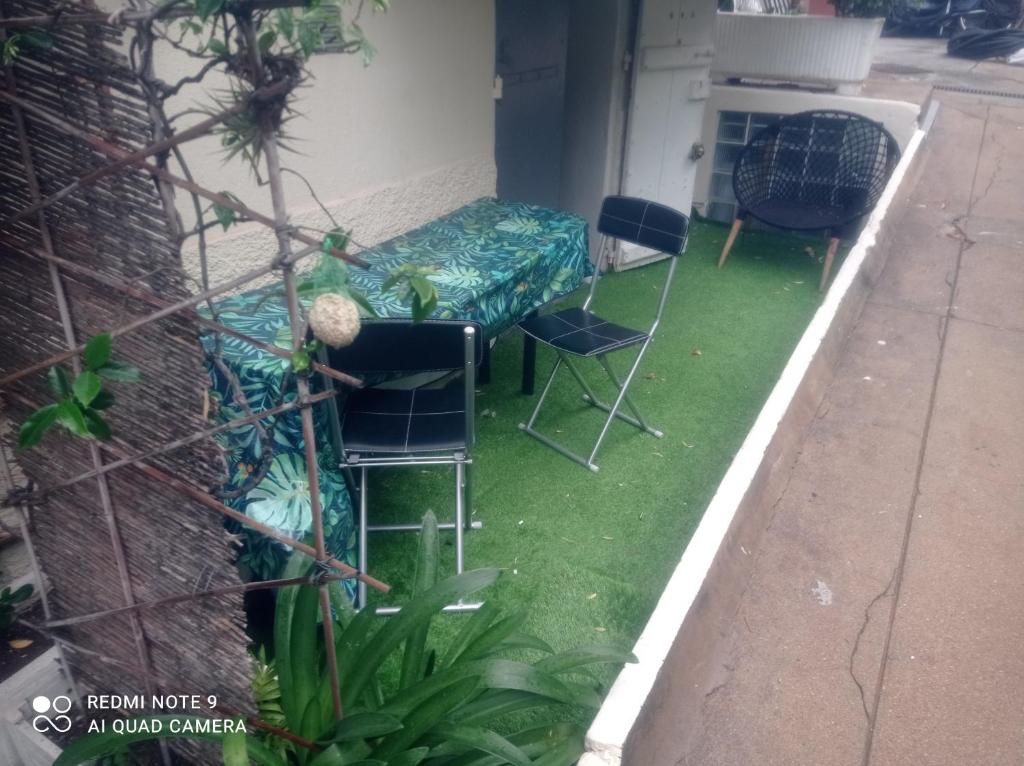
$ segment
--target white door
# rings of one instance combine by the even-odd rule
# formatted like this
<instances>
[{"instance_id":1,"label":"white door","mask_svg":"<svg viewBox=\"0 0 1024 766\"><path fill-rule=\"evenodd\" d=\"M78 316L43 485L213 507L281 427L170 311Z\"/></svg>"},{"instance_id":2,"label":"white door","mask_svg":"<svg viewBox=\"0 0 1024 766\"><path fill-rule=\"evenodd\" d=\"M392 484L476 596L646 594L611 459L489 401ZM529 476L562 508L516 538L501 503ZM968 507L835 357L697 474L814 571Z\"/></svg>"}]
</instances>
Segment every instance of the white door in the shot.
<instances>
[{"instance_id":1,"label":"white door","mask_svg":"<svg viewBox=\"0 0 1024 766\"><path fill-rule=\"evenodd\" d=\"M690 215L698 159L702 142L701 131L705 106L710 90L710 65L713 57L716 4L710 0L643 0L641 8L632 97L628 121L622 193L657 201ZM615 269L630 268L656 259L660 255L644 248L624 245L614 257Z\"/></svg>"}]
</instances>

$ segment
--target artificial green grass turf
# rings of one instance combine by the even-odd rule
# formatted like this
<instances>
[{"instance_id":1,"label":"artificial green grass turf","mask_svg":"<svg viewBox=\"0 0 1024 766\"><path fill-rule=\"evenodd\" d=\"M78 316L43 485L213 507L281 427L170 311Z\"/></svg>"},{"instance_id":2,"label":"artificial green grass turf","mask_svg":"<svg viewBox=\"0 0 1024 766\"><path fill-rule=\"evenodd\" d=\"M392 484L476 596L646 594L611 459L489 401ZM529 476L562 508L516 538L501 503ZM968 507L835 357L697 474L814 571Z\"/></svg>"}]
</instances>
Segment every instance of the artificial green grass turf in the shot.
<instances>
[{"instance_id":1,"label":"artificial green grass turf","mask_svg":"<svg viewBox=\"0 0 1024 766\"><path fill-rule=\"evenodd\" d=\"M466 568L494 566L505 570L498 583L482 596L509 609L529 608L528 630L559 650L586 643L611 642L628 649L638 638L704 510L820 300L817 286L825 243L756 232L742 235L721 272L715 267L727 230L717 224L694 222L687 253L680 260L664 319L629 391L643 415L666 435L659 440L617 420L596 457L601 472L594 474L519 431L537 399L520 393L522 338L517 332L498 340L492 355L492 383L479 387L477 402L478 441L474 456L474 515L485 527L466 534ZM370 512L372 522L415 521L429 508L445 521L454 515L454 480L450 469L399 468L371 471ZM593 309L604 318L640 329L649 326L668 265L664 262L601 278ZM570 373L561 370L535 427L580 453L589 454L605 414L585 404ZM400 603L412 580L418 535L371 535L368 571L395 587L389 602ZM580 360L578 365L599 395L611 402L612 388L595 360ZM539 394L555 356L542 345L538 354L536 390ZM621 378L636 353L630 348L609 357ZM446 572L452 571L452 533L442 533ZM585 290L563 302L562 306L582 303ZM466 617L448 616L454 631Z\"/></svg>"}]
</instances>

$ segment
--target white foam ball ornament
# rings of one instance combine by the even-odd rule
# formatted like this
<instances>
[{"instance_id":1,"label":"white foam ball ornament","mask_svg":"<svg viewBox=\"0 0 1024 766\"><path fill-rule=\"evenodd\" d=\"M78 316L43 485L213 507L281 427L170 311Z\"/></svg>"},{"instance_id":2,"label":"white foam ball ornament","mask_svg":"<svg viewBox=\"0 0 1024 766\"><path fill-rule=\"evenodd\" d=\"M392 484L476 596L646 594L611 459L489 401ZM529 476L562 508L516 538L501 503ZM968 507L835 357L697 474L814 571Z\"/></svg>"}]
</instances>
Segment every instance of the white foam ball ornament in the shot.
<instances>
[{"instance_id":1,"label":"white foam ball ornament","mask_svg":"<svg viewBox=\"0 0 1024 766\"><path fill-rule=\"evenodd\" d=\"M360 330L360 317L357 304L346 296L334 293L325 293L315 299L308 313L309 324L316 338L331 347L338 348L350 345L356 338Z\"/></svg>"}]
</instances>

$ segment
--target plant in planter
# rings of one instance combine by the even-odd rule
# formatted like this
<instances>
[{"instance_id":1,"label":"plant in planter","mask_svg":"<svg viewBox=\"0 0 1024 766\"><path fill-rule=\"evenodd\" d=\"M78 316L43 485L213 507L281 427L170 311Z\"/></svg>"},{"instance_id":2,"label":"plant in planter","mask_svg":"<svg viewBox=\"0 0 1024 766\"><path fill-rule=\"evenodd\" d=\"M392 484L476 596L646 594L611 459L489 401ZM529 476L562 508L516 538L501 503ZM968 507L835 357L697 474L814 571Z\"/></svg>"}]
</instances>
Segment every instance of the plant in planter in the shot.
<instances>
[{"instance_id":1,"label":"plant in planter","mask_svg":"<svg viewBox=\"0 0 1024 766\"><path fill-rule=\"evenodd\" d=\"M596 683L586 672L592 664L636 661L629 653L607 645L588 646L556 653L543 641L522 631L526 613L504 615L490 602L472 615L444 648L430 645L431 621L445 606L494 583L501 573L496 569L473 570L437 583L438 538L436 518L430 512L425 517L415 581L416 593L397 616L383 619L368 609L353 615L340 589L334 589L335 633L344 718L333 721L330 685L325 666L323 636L317 624L318 595L315 588L287 588L280 591L275 620L275 660L258 668L256 690L261 714L291 733L315 745L310 749L274 736L252 732L201 736L223 742L225 764L254 762L276 766L459 766L514 765L569 766L583 753L583 728L558 718L569 707L597 708L602 700ZM76 766L129 742L170 735L143 733L119 736L109 732L84 736L68 747L54 766ZM548 722L508 733L510 713L548 707L552 713ZM287 565L284 577L308 575L313 565L309 558L296 552ZM156 716L149 720L183 721L188 717Z\"/></svg>"},{"instance_id":2,"label":"plant in planter","mask_svg":"<svg viewBox=\"0 0 1024 766\"><path fill-rule=\"evenodd\" d=\"M829 0L836 9L836 14L841 17L850 17L873 18L888 16L893 6L893 0Z\"/></svg>"}]
</instances>

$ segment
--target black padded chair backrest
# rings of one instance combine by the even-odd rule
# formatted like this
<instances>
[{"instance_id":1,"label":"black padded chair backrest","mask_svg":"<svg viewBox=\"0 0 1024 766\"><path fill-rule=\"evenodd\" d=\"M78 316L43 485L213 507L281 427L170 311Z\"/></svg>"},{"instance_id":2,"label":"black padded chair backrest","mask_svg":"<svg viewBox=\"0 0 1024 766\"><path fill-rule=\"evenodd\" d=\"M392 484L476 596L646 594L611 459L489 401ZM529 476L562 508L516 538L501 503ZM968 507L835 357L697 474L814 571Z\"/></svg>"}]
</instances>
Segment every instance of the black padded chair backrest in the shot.
<instances>
[{"instance_id":1,"label":"black padded chair backrest","mask_svg":"<svg viewBox=\"0 0 1024 766\"><path fill-rule=\"evenodd\" d=\"M639 198L622 196L608 196L603 201L597 228L603 235L654 249L670 255L679 255L684 251L687 239L689 219L682 213L664 205Z\"/></svg>"},{"instance_id":2,"label":"black padded chair backrest","mask_svg":"<svg viewBox=\"0 0 1024 766\"><path fill-rule=\"evenodd\" d=\"M785 202L795 206L828 209L836 225L848 223L868 213L877 203L900 156L898 143L881 124L854 113L841 111L808 111L787 116L759 131L743 149L736 161L733 174L733 186L738 205L769 223L796 229L800 228L800 217L789 218L786 214ZM771 210L781 219L776 221L758 211ZM765 209L765 203L776 203Z\"/></svg>"},{"instance_id":3,"label":"black padded chair backrest","mask_svg":"<svg viewBox=\"0 0 1024 766\"><path fill-rule=\"evenodd\" d=\"M417 324L408 319L364 319L359 333L352 345L339 349L327 348L330 367L355 374L382 374L450 371L463 368L465 361L465 327L475 328L474 359L478 366L483 354L483 335L481 327L475 322L456 320L426 320Z\"/></svg>"}]
</instances>

